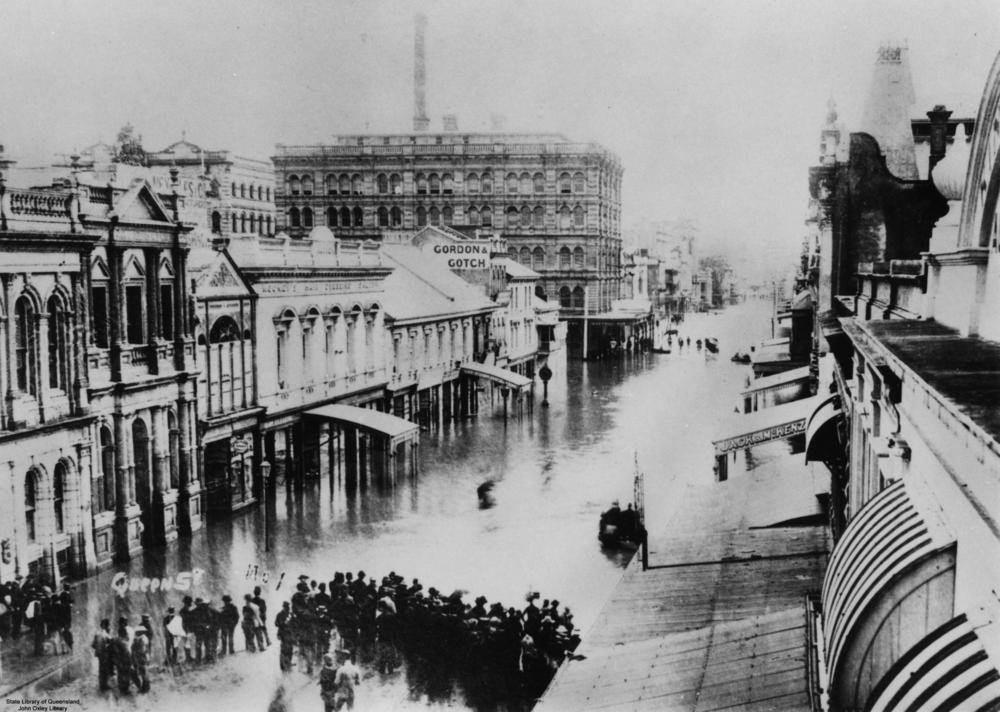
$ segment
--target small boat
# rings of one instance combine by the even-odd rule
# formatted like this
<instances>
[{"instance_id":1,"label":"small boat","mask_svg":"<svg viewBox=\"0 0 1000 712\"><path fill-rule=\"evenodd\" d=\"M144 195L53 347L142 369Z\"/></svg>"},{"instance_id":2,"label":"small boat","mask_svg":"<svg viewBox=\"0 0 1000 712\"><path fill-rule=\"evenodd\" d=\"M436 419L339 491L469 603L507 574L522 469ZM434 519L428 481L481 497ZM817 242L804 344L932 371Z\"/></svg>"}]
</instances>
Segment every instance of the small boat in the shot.
<instances>
[{"instance_id":1,"label":"small boat","mask_svg":"<svg viewBox=\"0 0 1000 712\"><path fill-rule=\"evenodd\" d=\"M731 361L733 362L746 364L751 362L751 358L748 354L737 352L731 357Z\"/></svg>"},{"instance_id":2,"label":"small boat","mask_svg":"<svg viewBox=\"0 0 1000 712\"><path fill-rule=\"evenodd\" d=\"M705 346L708 351L712 353L718 353L718 343L716 338L711 337L705 339Z\"/></svg>"}]
</instances>

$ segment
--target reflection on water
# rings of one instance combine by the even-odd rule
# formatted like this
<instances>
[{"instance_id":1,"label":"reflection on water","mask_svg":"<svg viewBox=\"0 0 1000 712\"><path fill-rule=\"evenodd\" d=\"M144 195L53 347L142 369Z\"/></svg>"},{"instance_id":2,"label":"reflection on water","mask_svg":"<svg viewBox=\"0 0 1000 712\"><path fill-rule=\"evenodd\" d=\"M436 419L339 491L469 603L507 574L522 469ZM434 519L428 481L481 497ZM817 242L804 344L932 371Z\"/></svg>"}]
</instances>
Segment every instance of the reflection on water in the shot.
<instances>
[{"instance_id":1,"label":"reflection on water","mask_svg":"<svg viewBox=\"0 0 1000 712\"><path fill-rule=\"evenodd\" d=\"M274 609L300 574L331 580L335 571L366 571L378 577L392 571L447 592L456 589L521 608L527 591L535 590L572 608L578 627L587 631L626 564L625 554L601 549L596 537L598 515L614 499L631 500L635 456L646 474L647 527L656 532L683 500L684 482L712 479L711 435L717 422L735 406L748 367L729 362L729 356L763 334L768 325L766 306L745 305L718 316L695 316L680 326L681 336L691 336L693 346L666 354L642 354L592 363L569 362L565 383L550 382L548 406L506 421L484 409L476 419L450 423L440 432L421 436L419 476L387 486L371 483L363 493L346 493L342 482L323 476L298 492L281 490L269 509L271 551L264 551L264 521L261 510L251 511L171 545L168 552L152 552L131 563L131 573L155 578L198 567L208 572L197 592L217 603L223 594L240 595L252 587L248 565L265 574ZM83 583L82 591L101 592L86 598L84 617L93 622L102 617L151 613L156 620L166 605L179 605L180 595L132 593L122 600L108 595L112 571ZM695 338L719 337L719 356L694 349ZM491 506L483 507L476 488L492 480ZM399 687L397 700L413 698L404 677L385 682Z\"/></svg>"}]
</instances>

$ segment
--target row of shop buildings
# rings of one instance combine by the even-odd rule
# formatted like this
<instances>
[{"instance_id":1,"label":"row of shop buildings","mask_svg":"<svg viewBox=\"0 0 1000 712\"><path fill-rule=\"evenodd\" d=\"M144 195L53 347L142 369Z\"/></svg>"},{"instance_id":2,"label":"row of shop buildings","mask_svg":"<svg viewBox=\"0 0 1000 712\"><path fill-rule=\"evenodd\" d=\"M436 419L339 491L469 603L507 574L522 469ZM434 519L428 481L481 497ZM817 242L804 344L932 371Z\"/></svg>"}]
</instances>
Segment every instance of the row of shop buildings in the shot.
<instances>
[{"instance_id":1,"label":"row of shop buildings","mask_svg":"<svg viewBox=\"0 0 1000 712\"><path fill-rule=\"evenodd\" d=\"M297 486L322 472L345 477L349 487L367 478L389 479L415 472L420 434L492 406L497 416L518 417L532 409L539 372L560 374L566 354L566 327L555 304L537 298L538 273L511 259L505 238L486 228L464 233L440 226L385 232L378 241L342 239L322 225L298 237L269 233L266 206L243 226L242 212L274 199L262 172L230 155L207 156L190 143L170 147L173 161L151 159L148 166L110 165L108 174L85 157L73 157L69 170L21 171L0 153L0 390L0 458L4 496L0 521L0 581L33 572L52 581L85 575L199 529L213 516L225 516L258 502L277 486Z\"/></svg>"},{"instance_id":2,"label":"row of shop buildings","mask_svg":"<svg viewBox=\"0 0 1000 712\"><path fill-rule=\"evenodd\" d=\"M1000 260L997 237L1000 188L1000 55L991 66L977 113L958 116L940 105L915 118L906 47L880 48L862 130L846 132L831 105L822 133L820 164L810 169L810 231L794 296L776 309L774 337L755 347L739 410L713 437L716 485L685 495L698 527L707 521L718 530L679 530L654 543L650 570L628 572L598 622L585 661L564 665L542 703L546 709L702 709L871 711L1000 709L1000 529L996 515L1000 494Z\"/></svg>"},{"instance_id":3,"label":"row of shop buildings","mask_svg":"<svg viewBox=\"0 0 1000 712\"><path fill-rule=\"evenodd\" d=\"M997 240L1000 180L1000 55L990 70L977 113L965 116L938 105L915 119L907 47L883 46L878 53L870 97L860 131L846 132L831 104L821 135L821 163L810 170L810 228L796 295L777 316L780 331L754 355L755 379L743 395L749 423L737 437L717 441L717 471L722 479L741 452L766 441L789 438L804 454L812 481L828 480L819 491L833 546L821 587L810 599L814 708L838 711L919 709L980 710L1000 708L1000 530L995 513L1000 496L1000 258Z\"/></svg>"}]
</instances>

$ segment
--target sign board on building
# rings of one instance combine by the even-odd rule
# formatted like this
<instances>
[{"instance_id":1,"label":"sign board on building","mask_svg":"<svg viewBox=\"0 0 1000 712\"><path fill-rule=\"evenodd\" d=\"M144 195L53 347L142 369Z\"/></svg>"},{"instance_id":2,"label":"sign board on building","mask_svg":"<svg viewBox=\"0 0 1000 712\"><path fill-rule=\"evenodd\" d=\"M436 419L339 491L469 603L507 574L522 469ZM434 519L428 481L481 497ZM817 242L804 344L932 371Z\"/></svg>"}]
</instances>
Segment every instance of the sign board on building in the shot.
<instances>
[{"instance_id":1,"label":"sign board on building","mask_svg":"<svg viewBox=\"0 0 1000 712\"><path fill-rule=\"evenodd\" d=\"M807 418L799 418L792 421L767 427L715 442L715 451L718 456L732 451L746 448L766 442L785 438L804 433L806 429Z\"/></svg>"},{"instance_id":2,"label":"sign board on building","mask_svg":"<svg viewBox=\"0 0 1000 712\"><path fill-rule=\"evenodd\" d=\"M437 259L442 261L450 270L488 270L490 262L490 244L485 241L481 243L466 243L434 244L431 249L431 253Z\"/></svg>"}]
</instances>

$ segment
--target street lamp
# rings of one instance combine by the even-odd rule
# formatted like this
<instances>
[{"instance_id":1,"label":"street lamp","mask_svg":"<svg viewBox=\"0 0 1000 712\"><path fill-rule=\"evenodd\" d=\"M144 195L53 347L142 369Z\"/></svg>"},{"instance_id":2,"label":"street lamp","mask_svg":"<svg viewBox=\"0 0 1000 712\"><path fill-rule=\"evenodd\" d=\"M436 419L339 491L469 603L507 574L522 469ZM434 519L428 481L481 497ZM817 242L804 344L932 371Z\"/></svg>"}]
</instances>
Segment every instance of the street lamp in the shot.
<instances>
[{"instance_id":1,"label":"street lamp","mask_svg":"<svg viewBox=\"0 0 1000 712\"><path fill-rule=\"evenodd\" d=\"M549 403L547 398L548 390L548 383L552 376L553 375L551 370L546 363L541 368L538 374L543 383L543 398L541 404L542 407L548 407Z\"/></svg>"},{"instance_id":2,"label":"street lamp","mask_svg":"<svg viewBox=\"0 0 1000 712\"><path fill-rule=\"evenodd\" d=\"M262 486L262 497L264 524L264 534L265 552L269 552L269 541L268 508L269 478L271 467L271 463L265 460L261 464Z\"/></svg>"},{"instance_id":3,"label":"street lamp","mask_svg":"<svg viewBox=\"0 0 1000 712\"><path fill-rule=\"evenodd\" d=\"M503 406L504 420L506 424L508 414L508 405L507 400L510 390L507 386L501 386L500 389L503 401Z\"/></svg>"}]
</instances>

